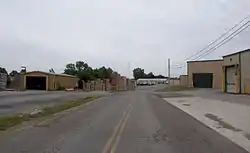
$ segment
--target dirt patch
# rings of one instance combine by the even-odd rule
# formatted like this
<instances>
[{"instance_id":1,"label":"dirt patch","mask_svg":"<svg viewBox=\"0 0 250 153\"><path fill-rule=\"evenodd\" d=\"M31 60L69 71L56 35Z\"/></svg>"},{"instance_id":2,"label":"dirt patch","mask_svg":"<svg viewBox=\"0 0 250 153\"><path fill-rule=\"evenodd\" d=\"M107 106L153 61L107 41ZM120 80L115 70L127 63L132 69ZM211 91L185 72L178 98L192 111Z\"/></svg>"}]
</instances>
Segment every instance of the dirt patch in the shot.
<instances>
[{"instance_id":1,"label":"dirt patch","mask_svg":"<svg viewBox=\"0 0 250 153\"><path fill-rule=\"evenodd\" d=\"M194 97L192 95L182 94L183 93L169 92L161 92L163 93L158 93L154 94L158 97L163 98L168 98L183 97Z\"/></svg>"},{"instance_id":2,"label":"dirt patch","mask_svg":"<svg viewBox=\"0 0 250 153\"><path fill-rule=\"evenodd\" d=\"M229 124L224 121L223 120L223 119L216 116L212 114L205 114L206 117L214 121L218 122L219 125L223 127L221 128L225 128L236 132L243 131L240 129L236 128Z\"/></svg>"},{"instance_id":3,"label":"dirt patch","mask_svg":"<svg viewBox=\"0 0 250 153\"><path fill-rule=\"evenodd\" d=\"M250 140L250 134L248 133L247 132L244 136L249 140Z\"/></svg>"}]
</instances>

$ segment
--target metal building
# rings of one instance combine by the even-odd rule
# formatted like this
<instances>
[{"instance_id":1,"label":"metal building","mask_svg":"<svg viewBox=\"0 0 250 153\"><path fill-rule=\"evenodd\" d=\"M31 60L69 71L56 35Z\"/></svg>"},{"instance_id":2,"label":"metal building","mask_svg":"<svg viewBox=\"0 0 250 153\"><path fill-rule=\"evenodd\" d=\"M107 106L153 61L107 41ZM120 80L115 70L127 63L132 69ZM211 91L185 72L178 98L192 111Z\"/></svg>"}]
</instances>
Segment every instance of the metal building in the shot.
<instances>
[{"instance_id":1,"label":"metal building","mask_svg":"<svg viewBox=\"0 0 250 153\"><path fill-rule=\"evenodd\" d=\"M249 49L231 54L224 56L223 57L223 84L223 90L224 92L233 93L241 93L245 94L245 93L249 94L250 92L250 49Z\"/></svg>"},{"instance_id":2,"label":"metal building","mask_svg":"<svg viewBox=\"0 0 250 153\"><path fill-rule=\"evenodd\" d=\"M187 62L188 80L188 85L189 87L202 88L210 88L221 89L222 87L222 78L223 74L222 67L223 61L222 59L220 60L212 60L194 61L189 61Z\"/></svg>"},{"instance_id":3,"label":"metal building","mask_svg":"<svg viewBox=\"0 0 250 153\"><path fill-rule=\"evenodd\" d=\"M3 73L0 73L0 90L5 90L7 82L7 74Z\"/></svg>"},{"instance_id":4,"label":"metal building","mask_svg":"<svg viewBox=\"0 0 250 153\"><path fill-rule=\"evenodd\" d=\"M78 82L79 79L75 76L63 74L58 74L46 72L37 71L33 71L31 72L27 72L24 76L23 84L24 88L24 89L33 90L58 90L61 88L74 88Z\"/></svg>"}]
</instances>

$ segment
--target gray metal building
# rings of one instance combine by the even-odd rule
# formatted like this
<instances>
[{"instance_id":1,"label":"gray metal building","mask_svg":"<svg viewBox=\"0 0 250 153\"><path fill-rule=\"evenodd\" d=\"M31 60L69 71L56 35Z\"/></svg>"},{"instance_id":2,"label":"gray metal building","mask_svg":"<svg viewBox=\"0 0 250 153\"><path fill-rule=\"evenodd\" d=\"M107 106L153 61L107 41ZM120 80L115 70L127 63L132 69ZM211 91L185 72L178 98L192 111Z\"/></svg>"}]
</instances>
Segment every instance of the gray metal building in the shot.
<instances>
[{"instance_id":1,"label":"gray metal building","mask_svg":"<svg viewBox=\"0 0 250 153\"><path fill-rule=\"evenodd\" d=\"M231 54L224 56L223 57L223 81L224 83L223 88L224 92L233 93L237 93L250 94L250 49L249 49Z\"/></svg>"},{"instance_id":2,"label":"gray metal building","mask_svg":"<svg viewBox=\"0 0 250 153\"><path fill-rule=\"evenodd\" d=\"M0 90L5 90L7 82L7 75L3 73L0 73Z\"/></svg>"}]
</instances>

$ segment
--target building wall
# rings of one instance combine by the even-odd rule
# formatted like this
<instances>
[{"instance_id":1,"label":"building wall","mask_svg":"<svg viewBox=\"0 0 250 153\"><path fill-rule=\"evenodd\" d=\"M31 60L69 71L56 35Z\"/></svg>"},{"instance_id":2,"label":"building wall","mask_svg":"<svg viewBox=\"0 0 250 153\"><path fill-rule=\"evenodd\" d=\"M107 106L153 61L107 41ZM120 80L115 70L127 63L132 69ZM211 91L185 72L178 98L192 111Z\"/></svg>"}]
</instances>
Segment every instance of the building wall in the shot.
<instances>
[{"instance_id":1,"label":"building wall","mask_svg":"<svg viewBox=\"0 0 250 153\"><path fill-rule=\"evenodd\" d=\"M242 93L245 93L250 94L250 51L245 52L240 53L241 55L241 89Z\"/></svg>"},{"instance_id":2,"label":"building wall","mask_svg":"<svg viewBox=\"0 0 250 153\"><path fill-rule=\"evenodd\" d=\"M78 82L78 78L73 76L66 76L55 74L55 75L43 72L35 71L33 72L29 72L26 74L25 75L23 83L23 84L26 89L26 76L41 77L46 77L46 90L56 90L60 87L58 86L65 88L73 88L75 87L77 82Z\"/></svg>"},{"instance_id":3,"label":"building wall","mask_svg":"<svg viewBox=\"0 0 250 153\"><path fill-rule=\"evenodd\" d=\"M180 75L180 85L183 86L188 86L188 75Z\"/></svg>"},{"instance_id":4,"label":"building wall","mask_svg":"<svg viewBox=\"0 0 250 153\"><path fill-rule=\"evenodd\" d=\"M74 88L76 86L79 79L77 77L73 77L60 75L53 75L49 74L48 77L48 90L56 90L60 88L58 87L69 88Z\"/></svg>"},{"instance_id":5,"label":"building wall","mask_svg":"<svg viewBox=\"0 0 250 153\"><path fill-rule=\"evenodd\" d=\"M222 83L223 71L222 67L223 63L223 60L209 60L207 61L194 61L188 62L188 85L189 87L193 87L193 73L213 73L213 88L217 89L221 89L222 87Z\"/></svg>"},{"instance_id":6,"label":"building wall","mask_svg":"<svg viewBox=\"0 0 250 153\"><path fill-rule=\"evenodd\" d=\"M13 78L9 88L12 89L19 91L25 90L24 79L25 76L22 74L18 74L13 77L15 78Z\"/></svg>"},{"instance_id":7,"label":"building wall","mask_svg":"<svg viewBox=\"0 0 250 153\"><path fill-rule=\"evenodd\" d=\"M7 74L1 73L0 74L0 90L5 90L7 83Z\"/></svg>"},{"instance_id":8,"label":"building wall","mask_svg":"<svg viewBox=\"0 0 250 153\"><path fill-rule=\"evenodd\" d=\"M236 65L240 63L239 60L239 54L235 54L233 55L224 57L223 60L223 65L225 66L229 66Z\"/></svg>"},{"instance_id":9,"label":"building wall","mask_svg":"<svg viewBox=\"0 0 250 153\"><path fill-rule=\"evenodd\" d=\"M180 80L179 79L175 79L171 78L170 81L170 83L168 84L173 85L180 85Z\"/></svg>"},{"instance_id":10,"label":"building wall","mask_svg":"<svg viewBox=\"0 0 250 153\"><path fill-rule=\"evenodd\" d=\"M119 80L118 83L118 89L119 91L123 91L127 90L127 79L124 77L119 77L118 80Z\"/></svg>"},{"instance_id":11,"label":"building wall","mask_svg":"<svg viewBox=\"0 0 250 153\"><path fill-rule=\"evenodd\" d=\"M228 69L228 67L234 67L235 71L235 75L233 76L235 79L235 93L239 93L239 86L240 88L239 84L240 80L239 73L240 71L238 66L240 63L240 58L239 54L234 54L232 55L223 57L223 82L222 91L226 92L227 91L226 87L227 89L226 80L227 76L226 72Z\"/></svg>"},{"instance_id":12,"label":"building wall","mask_svg":"<svg viewBox=\"0 0 250 153\"><path fill-rule=\"evenodd\" d=\"M226 79L225 71L226 67L230 66L234 66L235 68L236 76L235 74L236 88L236 93L240 93L239 89L241 88L241 93L245 94L249 94L250 92L250 56L250 52L248 51L246 52L242 52L224 57L224 63L223 61L224 71L224 78L222 79ZM226 87L224 84L224 90L222 91L226 91Z\"/></svg>"}]
</instances>

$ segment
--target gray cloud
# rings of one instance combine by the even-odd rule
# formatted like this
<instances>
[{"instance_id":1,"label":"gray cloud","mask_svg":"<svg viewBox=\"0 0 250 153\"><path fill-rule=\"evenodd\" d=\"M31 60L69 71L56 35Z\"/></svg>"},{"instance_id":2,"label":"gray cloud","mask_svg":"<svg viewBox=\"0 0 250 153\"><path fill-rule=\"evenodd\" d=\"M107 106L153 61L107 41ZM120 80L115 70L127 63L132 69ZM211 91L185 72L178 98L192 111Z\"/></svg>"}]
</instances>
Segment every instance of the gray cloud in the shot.
<instances>
[{"instance_id":1,"label":"gray cloud","mask_svg":"<svg viewBox=\"0 0 250 153\"><path fill-rule=\"evenodd\" d=\"M0 23L0 57L1 65L5 67L9 70L14 69L19 69L20 65L25 65L32 70L36 69L47 70L52 67L61 72L66 63L78 60L84 60L94 67L105 65L110 66L125 75L131 75L128 70L138 66L143 67L147 72L152 71L155 73L165 73L165 68L164 64L167 58L171 58L174 63L181 61L186 57L202 48L247 15L250 4L249 0L142 0L128 0L124 1L108 0L104 1L100 0L85 1L77 0L45 0L41 1L25 0L10 0L8 1L0 0ZM248 48L249 29L231 42L205 58L218 58L225 54ZM172 68L173 74L177 75L185 72L185 68L181 69Z\"/></svg>"}]
</instances>

